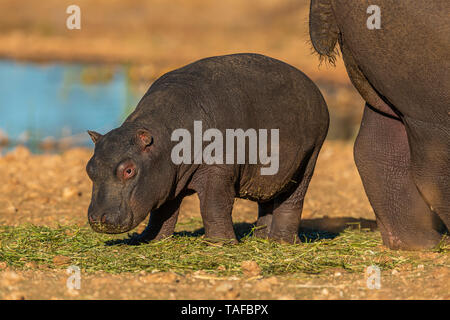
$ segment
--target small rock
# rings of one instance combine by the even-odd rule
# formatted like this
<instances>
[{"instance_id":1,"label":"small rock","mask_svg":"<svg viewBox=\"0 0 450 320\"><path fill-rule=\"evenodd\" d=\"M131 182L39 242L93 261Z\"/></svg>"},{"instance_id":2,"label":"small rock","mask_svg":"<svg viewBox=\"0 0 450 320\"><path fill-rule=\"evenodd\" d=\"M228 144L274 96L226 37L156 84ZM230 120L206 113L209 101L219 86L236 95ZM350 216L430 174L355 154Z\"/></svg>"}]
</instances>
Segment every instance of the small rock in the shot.
<instances>
[{"instance_id":1,"label":"small rock","mask_svg":"<svg viewBox=\"0 0 450 320\"><path fill-rule=\"evenodd\" d=\"M233 288L233 287L230 283L224 282L226 283L223 283L217 286L215 289L216 292L227 292L232 290Z\"/></svg>"},{"instance_id":2,"label":"small rock","mask_svg":"<svg viewBox=\"0 0 450 320\"><path fill-rule=\"evenodd\" d=\"M395 270L392 270L391 274L394 275L396 275L400 273L398 271L394 269Z\"/></svg>"},{"instance_id":3,"label":"small rock","mask_svg":"<svg viewBox=\"0 0 450 320\"><path fill-rule=\"evenodd\" d=\"M69 199L79 194L78 190L76 188L72 187L65 187L62 192L62 197L65 199Z\"/></svg>"},{"instance_id":4,"label":"small rock","mask_svg":"<svg viewBox=\"0 0 450 320\"><path fill-rule=\"evenodd\" d=\"M18 209L14 206L10 204L10 206L9 204L6 208L6 212L12 214L18 212Z\"/></svg>"},{"instance_id":5,"label":"small rock","mask_svg":"<svg viewBox=\"0 0 450 320\"><path fill-rule=\"evenodd\" d=\"M249 277L253 277L257 276L261 274L261 269L257 263L254 261L251 260L247 261L243 261L241 264L241 268L244 275Z\"/></svg>"},{"instance_id":6,"label":"small rock","mask_svg":"<svg viewBox=\"0 0 450 320\"><path fill-rule=\"evenodd\" d=\"M37 267L37 266L36 262L33 261L25 263L25 267L31 269L33 269Z\"/></svg>"},{"instance_id":7,"label":"small rock","mask_svg":"<svg viewBox=\"0 0 450 320\"><path fill-rule=\"evenodd\" d=\"M328 295L329 293L328 289L324 288L324 290L323 288L321 292L322 294L323 295Z\"/></svg>"},{"instance_id":8,"label":"small rock","mask_svg":"<svg viewBox=\"0 0 450 320\"><path fill-rule=\"evenodd\" d=\"M424 265L422 264L421 264L417 266L417 269L424 269Z\"/></svg>"},{"instance_id":9,"label":"small rock","mask_svg":"<svg viewBox=\"0 0 450 320\"><path fill-rule=\"evenodd\" d=\"M67 230L64 231L65 235L69 237L71 237L75 235L75 232L72 230L67 229Z\"/></svg>"},{"instance_id":10,"label":"small rock","mask_svg":"<svg viewBox=\"0 0 450 320\"><path fill-rule=\"evenodd\" d=\"M51 268L51 266L47 264L43 263L39 264L38 263L37 268L40 270L46 270Z\"/></svg>"},{"instance_id":11,"label":"small rock","mask_svg":"<svg viewBox=\"0 0 450 320\"><path fill-rule=\"evenodd\" d=\"M176 274L171 272L159 272L157 273L153 273L142 277L142 280L147 283L159 283L166 284L175 282L178 278Z\"/></svg>"},{"instance_id":12,"label":"small rock","mask_svg":"<svg viewBox=\"0 0 450 320\"><path fill-rule=\"evenodd\" d=\"M239 297L240 296L240 292L235 290L231 290L225 293L225 297L223 297L227 300L233 300Z\"/></svg>"},{"instance_id":13,"label":"small rock","mask_svg":"<svg viewBox=\"0 0 450 320\"><path fill-rule=\"evenodd\" d=\"M341 272L335 272L334 275L334 277L340 277L342 275Z\"/></svg>"},{"instance_id":14,"label":"small rock","mask_svg":"<svg viewBox=\"0 0 450 320\"><path fill-rule=\"evenodd\" d=\"M60 255L53 257L53 264L56 266L61 266L70 264L71 260L71 258L66 256Z\"/></svg>"}]
</instances>

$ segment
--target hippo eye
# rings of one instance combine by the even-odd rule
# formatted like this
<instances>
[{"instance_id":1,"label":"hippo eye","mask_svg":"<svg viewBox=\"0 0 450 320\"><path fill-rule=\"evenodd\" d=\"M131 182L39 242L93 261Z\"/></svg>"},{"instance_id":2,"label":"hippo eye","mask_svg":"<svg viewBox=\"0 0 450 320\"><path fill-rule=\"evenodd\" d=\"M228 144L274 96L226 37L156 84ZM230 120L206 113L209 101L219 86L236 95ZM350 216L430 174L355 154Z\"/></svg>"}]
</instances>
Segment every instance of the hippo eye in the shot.
<instances>
[{"instance_id":1,"label":"hippo eye","mask_svg":"<svg viewBox=\"0 0 450 320\"><path fill-rule=\"evenodd\" d=\"M118 178L123 180L127 180L131 178L135 175L136 171L135 165L131 162L128 161L124 163L120 164L117 170L117 174Z\"/></svg>"},{"instance_id":2,"label":"hippo eye","mask_svg":"<svg viewBox=\"0 0 450 320\"><path fill-rule=\"evenodd\" d=\"M132 168L127 168L124 172L124 178L127 179L134 175L134 169Z\"/></svg>"}]
</instances>

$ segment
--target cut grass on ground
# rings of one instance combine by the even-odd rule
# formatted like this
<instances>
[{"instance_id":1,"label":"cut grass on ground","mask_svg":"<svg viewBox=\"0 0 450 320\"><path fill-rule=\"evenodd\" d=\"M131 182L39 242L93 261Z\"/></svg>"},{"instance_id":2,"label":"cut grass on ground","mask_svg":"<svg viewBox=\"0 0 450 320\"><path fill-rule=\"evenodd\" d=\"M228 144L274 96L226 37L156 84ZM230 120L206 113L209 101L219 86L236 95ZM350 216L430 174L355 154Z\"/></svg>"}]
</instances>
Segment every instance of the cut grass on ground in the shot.
<instances>
[{"instance_id":1,"label":"cut grass on ground","mask_svg":"<svg viewBox=\"0 0 450 320\"><path fill-rule=\"evenodd\" d=\"M396 251L388 250L382 246L379 232L373 232L356 228L346 230L338 235L323 234L319 232L300 233L301 244L290 245L259 239L252 235L251 224L244 235L237 232L241 241L236 245L211 244L202 237L201 221L194 219L178 226L182 231L169 238L162 241L131 245L129 239L134 236L120 235L115 236L95 233L87 226L82 227L73 225L54 228L30 225L24 225L16 227L0 226L0 261L4 262L11 268L20 270L34 268L65 268L69 265L77 265L85 272L101 271L111 273L149 271L169 271L185 274L201 270L219 276L242 275L241 262L251 260L257 262L263 276L290 274L296 273L319 274L337 269L341 269L350 272L362 272L367 266L376 265L383 270L393 269L403 265L414 266L422 264L435 264L433 259L414 252ZM450 248L442 245L434 251L446 256ZM448 267L448 260L444 258L442 266Z\"/></svg>"}]
</instances>

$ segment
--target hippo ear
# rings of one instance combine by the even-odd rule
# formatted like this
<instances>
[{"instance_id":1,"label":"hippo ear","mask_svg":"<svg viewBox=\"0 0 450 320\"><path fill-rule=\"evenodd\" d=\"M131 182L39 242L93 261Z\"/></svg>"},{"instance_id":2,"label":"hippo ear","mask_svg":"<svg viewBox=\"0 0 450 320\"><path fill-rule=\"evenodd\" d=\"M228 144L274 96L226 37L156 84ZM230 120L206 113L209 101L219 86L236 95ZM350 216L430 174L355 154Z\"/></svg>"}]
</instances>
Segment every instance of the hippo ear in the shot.
<instances>
[{"instance_id":1,"label":"hippo ear","mask_svg":"<svg viewBox=\"0 0 450 320\"><path fill-rule=\"evenodd\" d=\"M148 151L148 149L153 143L153 138L150 132L146 129L139 129L137 132L136 139L137 137L137 143L141 148L142 151Z\"/></svg>"},{"instance_id":2,"label":"hippo ear","mask_svg":"<svg viewBox=\"0 0 450 320\"><path fill-rule=\"evenodd\" d=\"M90 136L94 144L96 144L98 141L102 136L103 135L97 132L88 130L87 132Z\"/></svg>"}]
</instances>

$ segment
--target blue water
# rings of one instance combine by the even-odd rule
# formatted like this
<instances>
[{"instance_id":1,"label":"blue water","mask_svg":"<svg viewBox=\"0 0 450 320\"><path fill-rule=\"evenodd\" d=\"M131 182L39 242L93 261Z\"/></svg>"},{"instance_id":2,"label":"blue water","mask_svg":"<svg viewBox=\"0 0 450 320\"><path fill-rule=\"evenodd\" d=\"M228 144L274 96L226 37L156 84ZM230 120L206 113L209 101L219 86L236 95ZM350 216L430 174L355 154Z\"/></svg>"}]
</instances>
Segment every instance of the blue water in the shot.
<instances>
[{"instance_id":1,"label":"blue water","mask_svg":"<svg viewBox=\"0 0 450 320\"><path fill-rule=\"evenodd\" d=\"M120 125L125 118L137 103L140 97L130 86L125 67L119 66L110 67L110 76L96 81L82 81L87 69L94 73L102 66L75 64L51 64L45 65L7 61L0 61L0 130L7 135L10 148L19 143L27 145L34 151L39 151L40 142L50 139L57 141L64 138L74 145L93 146L85 130L93 130L104 133Z\"/></svg>"}]
</instances>

